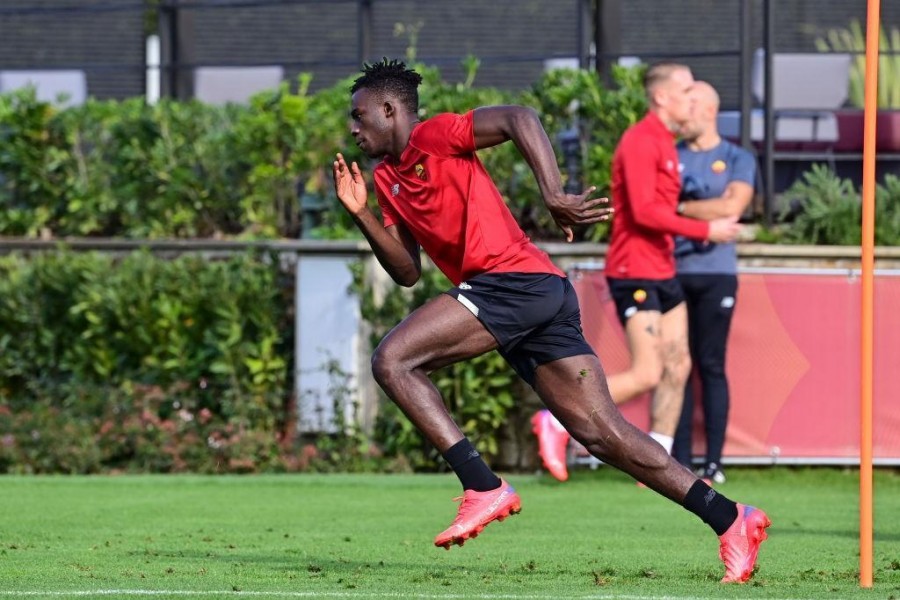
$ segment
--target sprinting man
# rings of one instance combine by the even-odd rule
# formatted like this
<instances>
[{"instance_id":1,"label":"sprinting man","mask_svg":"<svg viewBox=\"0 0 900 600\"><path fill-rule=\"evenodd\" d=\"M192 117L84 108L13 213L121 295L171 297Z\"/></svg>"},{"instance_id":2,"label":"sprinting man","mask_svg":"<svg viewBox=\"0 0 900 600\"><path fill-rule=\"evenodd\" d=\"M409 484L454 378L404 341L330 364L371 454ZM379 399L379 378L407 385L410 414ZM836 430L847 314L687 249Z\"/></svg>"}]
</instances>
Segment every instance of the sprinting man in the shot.
<instances>
[{"instance_id":1,"label":"sprinting man","mask_svg":"<svg viewBox=\"0 0 900 600\"><path fill-rule=\"evenodd\" d=\"M359 166L338 155L332 166L337 196L368 240L377 259L398 285L413 286L421 275L420 246L455 286L414 311L387 334L372 355L374 379L446 460L459 478L465 494L454 521L433 540L436 546L448 548L477 536L487 524L520 511L522 501L514 488L491 470L448 412L428 374L434 370L497 349L572 434L597 458L626 472L700 517L720 535L720 556L727 567L723 581L745 581L750 577L769 520L761 510L735 503L710 488L640 431L623 419L610 398L600 361L582 336L578 301L566 276L522 233L475 151L512 141L532 169L546 206L570 242L574 226L598 222L610 218L603 199L591 198L594 187L578 195L564 193L554 150L534 110L519 106L490 106L459 114L445 113L420 121L417 89L422 77L401 62L384 59L365 68L351 88L350 134L367 157L382 159L374 171L374 185L384 222L379 221L369 206L366 184Z\"/></svg>"}]
</instances>

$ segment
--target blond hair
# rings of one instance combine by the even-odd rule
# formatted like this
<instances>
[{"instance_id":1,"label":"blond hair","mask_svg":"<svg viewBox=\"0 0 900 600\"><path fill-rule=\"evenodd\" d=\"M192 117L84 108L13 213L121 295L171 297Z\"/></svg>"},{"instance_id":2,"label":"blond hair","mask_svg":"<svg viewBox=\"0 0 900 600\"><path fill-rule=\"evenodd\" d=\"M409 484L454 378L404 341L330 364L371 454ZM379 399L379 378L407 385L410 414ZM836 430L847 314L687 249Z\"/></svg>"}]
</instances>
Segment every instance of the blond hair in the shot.
<instances>
[{"instance_id":1,"label":"blond hair","mask_svg":"<svg viewBox=\"0 0 900 600\"><path fill-rule=\"evenodd\" d=\"M690 68L686 65L679 63L669 61L656 63L650 66L645 73L643 81L646 95L648 99L652 101L652 93L658 85L665 82L671 77L673 73L679 70L685 70L690 71Z\"/></svg>"}]
</instances>

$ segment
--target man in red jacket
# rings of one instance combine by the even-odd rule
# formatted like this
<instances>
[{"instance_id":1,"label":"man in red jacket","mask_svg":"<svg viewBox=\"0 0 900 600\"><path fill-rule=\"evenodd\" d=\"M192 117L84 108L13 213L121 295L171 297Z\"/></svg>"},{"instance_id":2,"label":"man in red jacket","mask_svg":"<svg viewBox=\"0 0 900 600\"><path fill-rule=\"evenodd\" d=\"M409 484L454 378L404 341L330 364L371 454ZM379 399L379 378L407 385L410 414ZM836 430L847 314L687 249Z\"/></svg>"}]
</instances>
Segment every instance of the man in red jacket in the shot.
<instances>
[{"instance_id":1,"label":"man in red jacket","mask_svg":"<svg viewBox=\"0 0 900 600\"><path fill-rule=\"evenodd\" d=\"M553 148L534 110L519 106L482 107L463 114L440 114L420 122L417 89L422 77L399 62L386 60L366 67L352 87L351 136L368 157L381 159L374 172L374 186L384 222L369 208L367 189L359 166L338 155L332 167L336 194L369 242L376 258L398 285L413 286L421 275L420 246L455 286L416 310L389 332L373 353L372 366L376 381L445 458L461 482L465 494L454 522L433 541L439 548L460 545L479 534L487 524L519 512L522 503L515 489L491 470L451 417L428 374L436 369L497 349L576 439L601 460L619 468L700 517L720 536L720 555L726 566L725 582L748 580L769 522L762 510L737 504L713 490L622 417L609 396L601 364L582 334L578 301L566 276L523 234L475 152L512 140L532 169L547 208L571 242L573 226L598 222L610 216L601 199L590 199L593 187L580 194L565 194Z\"/></svg>"},{"instance_id":2,"label":"man in red jacket","mask_svg":"<svg viewBox=\"0 0 900 600\"><path fill-rule=\"evenodd\" d=\"M606 260L605 275L631 350L632 362L630 369L609 377L609 389L617 405L652 390L650 435L670 454L683 402L685 386L691 367L688 339L688 322L684 295L675 274L674 234L705 242L726 242L735 239L740 227L734 218L726 218L704 221L687 218L677 213L681 185L678 154L675 146L676 136L691 117L693 77L688 66L668 62L653 65L647 70L644 83L649 105L647 115L624 133L615 151L612 164L611 187L616 217Z\"/></svg>"}]
</instances>

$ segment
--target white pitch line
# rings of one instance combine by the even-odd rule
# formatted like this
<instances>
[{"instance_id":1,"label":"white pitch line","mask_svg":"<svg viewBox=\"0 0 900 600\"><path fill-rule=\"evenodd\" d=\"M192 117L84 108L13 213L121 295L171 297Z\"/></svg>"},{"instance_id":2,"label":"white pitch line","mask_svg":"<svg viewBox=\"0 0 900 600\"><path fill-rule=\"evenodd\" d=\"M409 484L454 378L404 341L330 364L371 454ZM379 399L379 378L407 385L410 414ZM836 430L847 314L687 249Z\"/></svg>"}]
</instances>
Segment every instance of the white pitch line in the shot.
<instances>
[{"instance_id":1,"label":"white pitch line","mask_svg":"<svg viewBox=\"0 0 900 600\"><path fill-rule=\"evenodd\" d=\"M121 596L169 596L202 597L214 596L243 597L321 598L338 598L342 599L361 598L382 598L386 599L417 598L429 600L456 600L467 599L490 600L557 600L559 595L521 594L436 594L394 593L388 592L384 593L309 591L253 591L215 590L211 591L189 590L110 589L106 590L40 591L0 591L0 597L68 597ZM578 600L707 600L708 597L684 596L671 596L603 594L595 595L572 596ZM771 599L772 600L802 600L791 598Z\"/></svg>"}]
</instances>

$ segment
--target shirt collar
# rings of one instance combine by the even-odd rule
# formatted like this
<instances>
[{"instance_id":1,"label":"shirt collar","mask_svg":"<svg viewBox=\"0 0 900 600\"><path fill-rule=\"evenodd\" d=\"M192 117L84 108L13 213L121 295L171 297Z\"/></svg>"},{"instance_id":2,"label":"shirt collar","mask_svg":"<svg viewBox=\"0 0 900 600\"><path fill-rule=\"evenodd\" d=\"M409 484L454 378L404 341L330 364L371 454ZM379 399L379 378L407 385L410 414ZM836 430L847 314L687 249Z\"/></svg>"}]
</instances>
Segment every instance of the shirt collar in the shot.
<instances>
[{"instance_id":1,"label":"shirt collar","mask_svg":"<svg viewBox=\"0 0 900 600\"><path fill-rule=\"evenodd\" d=\"M657 114L649 110L645 118L647 120L648 124L654 131L656 133L661 136L667 136L673 140L676 140L678 136L674 133L670 131L663 121L661 120Z\"/></svg>"}]
</instances>

